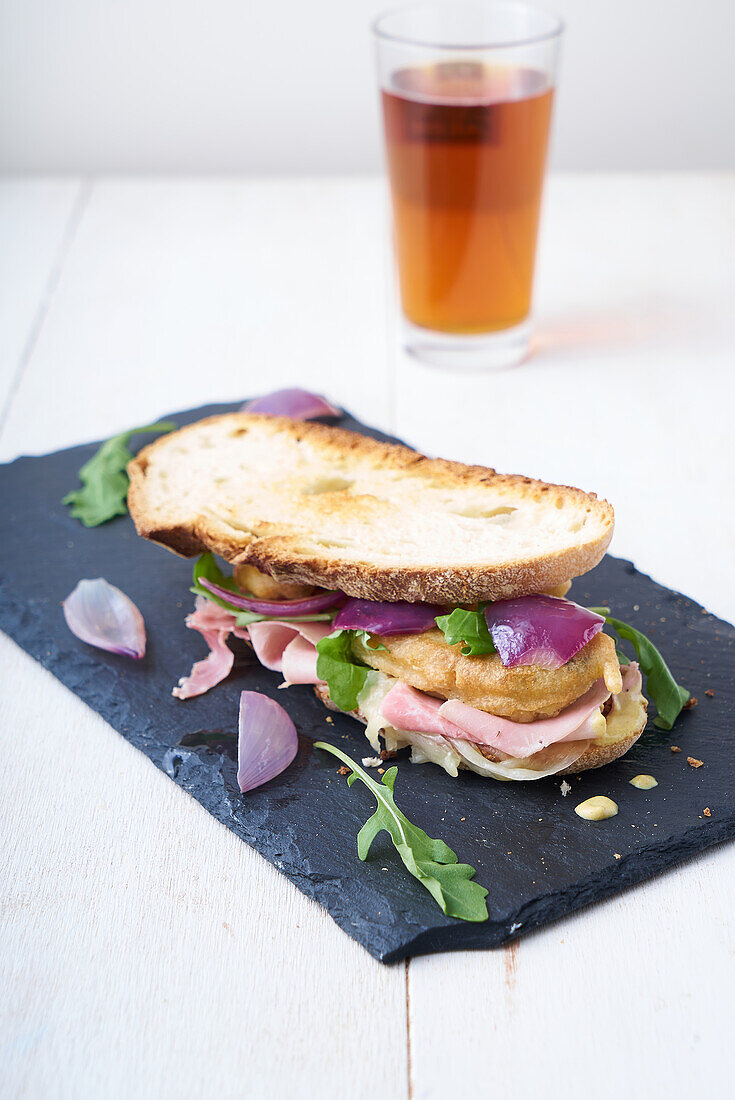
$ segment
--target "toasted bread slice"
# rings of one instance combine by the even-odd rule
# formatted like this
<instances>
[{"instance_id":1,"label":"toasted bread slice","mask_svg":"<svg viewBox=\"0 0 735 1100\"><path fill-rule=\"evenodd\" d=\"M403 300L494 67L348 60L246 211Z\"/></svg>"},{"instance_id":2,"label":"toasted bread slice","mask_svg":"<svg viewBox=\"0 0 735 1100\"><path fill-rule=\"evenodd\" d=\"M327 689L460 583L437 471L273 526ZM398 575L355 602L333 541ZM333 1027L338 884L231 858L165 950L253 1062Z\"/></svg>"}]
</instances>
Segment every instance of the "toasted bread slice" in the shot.
<instances>
[{"instance_id":1,"label":"toasted bread slice","mask_svg":"<svg viewBox=\"0 0 735 1100\"><path fill-rule=\"evenodd\" d=\"M239 413L211 417L166 436L145 448L130 464L129 508L139 533L187 557L210 549L232 563L248 563L275 578L313 584L369 599L423 601L446 604L503 598L542 591L588 571L600 561L612 536L614 517L610 504L580 490L424 456L402 446L385 444L346 430L273 416Z\"/></svg>"}]
</instances>

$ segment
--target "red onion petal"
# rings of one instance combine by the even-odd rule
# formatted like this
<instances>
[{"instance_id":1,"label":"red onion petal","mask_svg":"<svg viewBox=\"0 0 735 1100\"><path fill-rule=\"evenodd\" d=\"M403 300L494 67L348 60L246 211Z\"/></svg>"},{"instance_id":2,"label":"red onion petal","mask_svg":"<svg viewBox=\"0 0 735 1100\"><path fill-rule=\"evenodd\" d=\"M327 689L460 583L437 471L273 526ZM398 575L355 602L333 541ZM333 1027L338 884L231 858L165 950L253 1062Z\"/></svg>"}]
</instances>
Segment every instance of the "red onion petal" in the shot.
<instances>
[{"instance_id":1,"label":"red onion petal","mask_svg":"<svg viewBox=\"0 0 735 1100\"><path fill-rule=\"evenodd\" d=\"M334 629L345 629L364 630L372 633L385 635L422 633L434 627L436 616L441 615L445 609L438 605L400 601L393 602L348 598L333 621Z\"/></svg>"},{"instance_id":2,"label":"red onion petal","mask_svg":"<svg viewBox=\"0 0 735 1100\"><path fill-rule=\"evenodd\" d=\"M268 600L247 597L231 591L204 578L200 578L198 583L211 592L236 607L256 613L281 617L296 617L313 613L329 608L345 598L342 592L325 592L301 599L280 601Z\"/></svg>"},{"instance_id":3,"label":"red onion petal","mask_svg":"<svg viewBox=\"0 0 735 1100\"><path fill-rule=\"evenodd\" d=\"M240 697L237 780L241 792L245 793L266 783L284 771L292 762L298 752L298 736L294 724L282 706L264 694L251 691L242 691Z\"/></svg>"},{"instance_id":4,"label":"red onion petal","mask_svg":"<svg viewBox=\"0 0 735 1100\"><path fill-rule=\"evenodd\" d=\"M557 669L563 666L601 630L606 620L571 601L545 595L534 595L496 602L485 609L485 616L489 630L501 660L506 667L529 665L550 669Z\"/></svg>"},{"instance_id":5,"label":"red onion petal","mask_svg":"<svg viewBox=\"0 0 735 1100\"><path fill-rule=\"evenodd\" d=\"M63 612L68 627L76 637L88 644L107 651L139 659L144 656L146 643L145 625L141 613L128 596L102 578L80 580L72 592L63 602Z\"/></svg>"},{"instance_id":6,"label":"red onion petal","mask_svg":"<svg viewBox=\"0 0 735 1100\"><path fill-rule=\"evenodd\" d=\"M318 417L342 417L342 410L333 405L322 396L299 388L286 388L248 401L243 405L241 411L285 416L301 420L306 420Z\"/></svg>"}]
</instances>

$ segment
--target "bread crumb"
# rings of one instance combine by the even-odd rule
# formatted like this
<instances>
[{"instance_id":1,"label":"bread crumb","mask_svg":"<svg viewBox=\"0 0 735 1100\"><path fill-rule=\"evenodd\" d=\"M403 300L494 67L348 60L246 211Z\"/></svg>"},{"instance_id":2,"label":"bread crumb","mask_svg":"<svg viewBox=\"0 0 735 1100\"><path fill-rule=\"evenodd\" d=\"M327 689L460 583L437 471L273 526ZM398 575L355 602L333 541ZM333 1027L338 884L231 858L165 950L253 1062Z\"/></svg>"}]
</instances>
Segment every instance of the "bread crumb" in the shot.
<instances>
[{"instance_id":1,"label":"bread crumb","mask_svg":"<svg viewBox=\"0 0 735 1100\"><path fill-rule=\"evenodd\" d=\"M325 721L330 724L333 724L333 718L328 715L325 717Z\"/></svg>"},{"instance_id":2,"label":"bread crumb","mask_svg":"<svg viewBox=\"0 0 735 1100\"><path fill-rule=\"evenodd\" d=\"M620 860L622 858L620 853L614 853L614 857L616 860Z\"/></svg>"},{"instance_id":3,"label":"bread crumb","mask_svg":"<svg viewBox=\"0 0 735 1100\"><path fill-rule=\"evenodd\" d=\"M381 767L379 767L378 770L378 774L382 775L385 773L385 769Z\"/></svg>"},{"instance_id":4,"label":"bread crumb","mask_svg":"<svg viewBox=\"0 0 735 1100\"><path fill-rule=\"evenodd\" d=\"M368 757L362 758L362 763L363 767L379 767L381 763L381 758L376 756L377 757Z\"/></svg>"},{"instance_id":5,"label":"bread crumb","mask_svg":"<svg viewBox=\"0 0 735 1100\"><path fill-rule=\"evenodd\" d=\"M389 750L383 749L380 753L380 757L383 761L392 759L396 758L398 754L396 750Z\"/></svg>"},{"instance_id":6,"label":"bread crumb","mask_svg":"<svg viewBox=\"0 0 735 1100\"><path fill-rule=\"evenodd\" d=\"M705 807L703 811L704 816L709 818L710 816L711 818L711 811L709 807Z\"/></svg>"},{"instance_id":7,"label":"bread crumb","mask_svg":"<svg viewBox=\"0 0 735 1100\"><path fill-rule=\"evenodd\" d=\"M679 753L681 752L681 748L677 745L671 745L669 750L673 753Z\"/></svg>"},{"instance_id":8,"label":"bread crumb","mask_svg":"<svg viewBox=\"0 0 735 1100\"><path fill-rule=\"evenodd\" d=\"M698 699L692 695L684 705L683 710L690 710L698 705Z\"/></svg>"},{"instance_id":9,"label":"bread crumb","mask_svg":"<svg viewBox=\"0 0 735 1100\"><path fill-rule=\"evenodd\" d=\"M689 756L687 758L687 762L691 767L696 768L703 766L703 761L693 757Z\"/></svg>"},{"instance_id":10,"label":"bread crumb","mask_svg":"<svg viewBox=\"0 0 735 1100\"><path fill-rule=\"evenodd\" d=\"M344 776L351 774L351 769L344 765L343 765L338 768L338 774Z\"/></svg>"},{"instance_id":11,"label":"bread crumb","mask_svg":"<svg viewBox=\"0 0 735 1100\"><path fill-rule=\"evenodd\" d=\"M570 792L572 788L570 784L563 780L560 786L562 797L566 797L566 795Z\"/></svg>"},{"instance_id":12,"label":"bread crumb","mask_svg":"<svg viewBox=\"0 0 735 1100\"><path fill-rule=\"evenodd\" d=\"M715 693L713 689L708 689L705 691L705 695L711 698L714 697Z\"/></svg>"}]
</instances>

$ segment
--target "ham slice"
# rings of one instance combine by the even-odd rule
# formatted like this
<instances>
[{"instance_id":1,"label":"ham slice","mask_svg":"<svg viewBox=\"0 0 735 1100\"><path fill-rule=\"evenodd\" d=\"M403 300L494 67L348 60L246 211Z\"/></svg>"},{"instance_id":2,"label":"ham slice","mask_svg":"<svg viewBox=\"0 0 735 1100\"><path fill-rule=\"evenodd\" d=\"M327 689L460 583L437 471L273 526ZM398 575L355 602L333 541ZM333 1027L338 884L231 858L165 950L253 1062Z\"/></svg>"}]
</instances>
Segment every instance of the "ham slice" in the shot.
<instances>
[{"instance_id":1,"label":"ham slice","mask_svg":"<svg viewBox=\"0 0 735 1100\"><path fill-rule=\"evenodd\" d=\"M452 740L464 740L494 748L514 758L523 759L554 743L594 738L591 719L610 694L603 681L599 680L586 694L554 718L527 723L519 723L486 713L456 700L440 701L399 682L386 696L381 705L381 714L395 728L421 732L431 736L442 736Z\"/></svg>"},{"instance_id":2,"label":"ham slice","mask_svg":"<svg viewBox=\"0 0 735 1100\"><path fill-rule=\"evenodd\" d=\"M251 623L248 628L237 627L236 615L202 597L197 597L194 612L185 619L187 626L201 633L210 650L207 657L195 663L189 675L181 679L172 694L182 700L203 694L229 676L234 662L234 655L226 642L230 634L250 642L260 662L264 667L282 673L287 684L318 683L316 668L316 642L332 631L332 624L321 622L290 623L274 620Z\"/></svg>"},{"instance_id":3,"label":"ham slice","mask_svg":"<svg viewBox=\"0 0 735 1100\"><path fill-rule=\"evenodd\" d=\"M462 729L440 713L445 701L428 695L398 680L382 701L380 713L395 729L424 733L430 736L440 736L452 740L469 739Z\"/></svg>"},{"instance_id":4,"label":"ham slice","mask_svg":"<svg viewBox=\"0 0 735 1100\"><path fill-rule=\"evenodd\" d=\"M234 663L234 655L225 640L231 635L247 640L249 631L237 626L235 614L198 595L195 602L195 611L186 618L186 626L201 633L210 651L207 657L195 663L189 675L180 679L178 686L173 689L172 694L179 699L186 699L203 694L218 684L228 676Z\"/></svg>"},{"instance_id":5,"label":"ham slice","mask_svg":"<svg viewBox=\"0 0 735 1100\"><path fill-rule=\"evenodd\" d=\"M466 739L476 743L495 748L515 758L525 758L557 742L595 738L595 733L590 721L611 693L601 678L585 694L555 717L527 723L519 723L485 713L455 700L449 700L441 706L441 714L459 725Z\"/></svg>"},{"instance_id":6,"label":"ham slice","mask_svg":"<svg viewBox=\"0 0 735 1100\"><path fill-rule=\"evenodd\" d=\"M291 623L272 620L251 623L249 627L250 641L259 660L266 668L283 673L286 684L314 684L319 682L316 667L317 658L316 643L333 631L332 623L318 622Z\"/></svg>"}]
</instances>

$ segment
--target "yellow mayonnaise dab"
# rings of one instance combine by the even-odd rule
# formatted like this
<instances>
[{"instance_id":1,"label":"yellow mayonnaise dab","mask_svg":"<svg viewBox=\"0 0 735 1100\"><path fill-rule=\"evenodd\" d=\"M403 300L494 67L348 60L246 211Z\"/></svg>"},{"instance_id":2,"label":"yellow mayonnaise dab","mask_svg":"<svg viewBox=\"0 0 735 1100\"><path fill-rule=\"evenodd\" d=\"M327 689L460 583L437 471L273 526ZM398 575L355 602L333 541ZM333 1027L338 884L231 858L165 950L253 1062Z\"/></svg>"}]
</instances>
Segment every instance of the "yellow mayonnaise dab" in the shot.
<instances>
[{"instance_id":1,"label":"yellow mayonnaise dab","mask_svg":"<svg viewBox=\"0 0 735 1100\"><path fill-rule=\"evenodd\" d=\"M598 796L590 797L575 807L575 813L580 817L586 820L593 821L603 820L615 816L618 812L618 806L613 800L606 796Z\"/></svg>"},{"instance_id":2,"label":"yellow mayonnaise dab","mask_svg":"<svg viewBox=\"0 0 735 1100\"><path fill-rule=\"evenodd\" d=\"M631 786L632 785L638 789L647 790L651 789L657 786L657 781L653 776L646 774L638 774L629 781Z\"/></svg>"}]
</instances>

